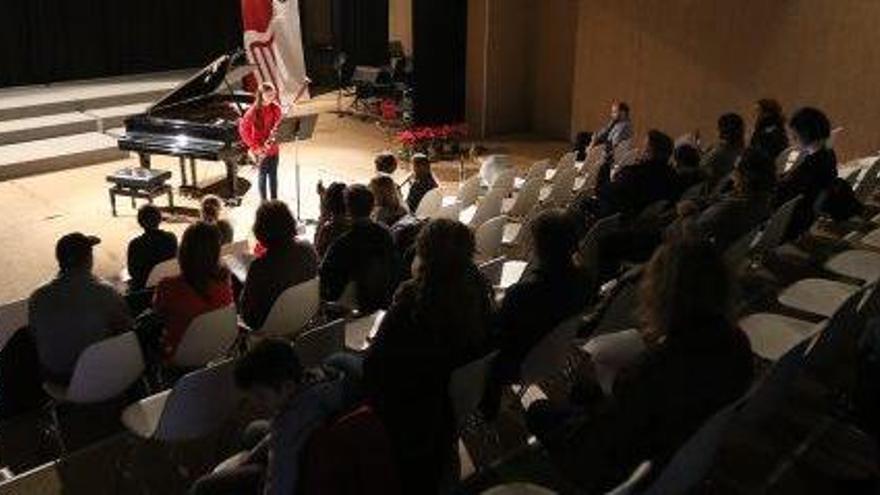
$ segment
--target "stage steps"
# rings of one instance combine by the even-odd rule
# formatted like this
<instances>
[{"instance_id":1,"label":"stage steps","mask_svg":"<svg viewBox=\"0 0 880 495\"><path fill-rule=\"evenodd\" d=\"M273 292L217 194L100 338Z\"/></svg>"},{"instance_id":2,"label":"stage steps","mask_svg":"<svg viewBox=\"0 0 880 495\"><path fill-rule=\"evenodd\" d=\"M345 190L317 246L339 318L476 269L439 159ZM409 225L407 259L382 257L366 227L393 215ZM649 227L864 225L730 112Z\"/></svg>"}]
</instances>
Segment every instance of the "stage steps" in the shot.
<instances>
[{"instance_id":1,"label":"stage steps","mask_svg":"<svg viewBox=\"0 0 880 495\"><path fill-rule=\"evenodd\" d=\"M148 107L188 78L194 71L190 70L116 78L82 81L41 86L0 89L0 181L120 159L127 157L129 153L118 150L115 136L121 135L123 122L127 117L144 112Z\"/></svg>"}]
</instances>

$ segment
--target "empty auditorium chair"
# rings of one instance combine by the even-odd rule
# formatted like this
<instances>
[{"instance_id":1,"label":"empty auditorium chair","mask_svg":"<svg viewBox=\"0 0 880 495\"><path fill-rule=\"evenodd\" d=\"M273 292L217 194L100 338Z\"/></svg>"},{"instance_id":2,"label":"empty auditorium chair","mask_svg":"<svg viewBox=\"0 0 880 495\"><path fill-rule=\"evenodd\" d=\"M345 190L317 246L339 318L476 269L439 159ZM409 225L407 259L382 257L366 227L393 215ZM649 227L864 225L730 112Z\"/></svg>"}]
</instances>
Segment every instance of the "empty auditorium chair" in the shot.
<instances>
[{"instance_id":1,"label":"empty auditorium chair","mask_svg":"<svg viewBox=\"0 0 880 495\"><path fill-rule=\"evenodd\" d=\"M574 339L584 319L580 314L562 322L553 330L542 338L525 357L521 365L518 383L514 388L520 398L524 408L528 407L534 398L542 398L543 393L538 386L540 382L565 372Z\"/></svg>"},{"instance_id":2,"label":"empty auditorium chair","mask_svg":"<svg viewBox=\"0 0 880 495\"><path fill-rule=\"evenodd\" d=\"M487 221L501 214L502 202L506 195L505 191L498 189L492 189L477 205L475 209L471 208L460 213L459 220L474 229L477 229Z\"/></svg>"},{"instance_id":3,"label":"empty auditorium chair","mask_svg":"<svg viewBox=\"0 0 880 495\"><path fill-rule=\"evenodd\" d=\"M539 179L542 183L545 179L546 172L550 165L550 161L546 159L534 163L529 169L525 177L523 178L516 178L514 181L514 188L517 190L521 189L525 183L532 179Z\"/></svg>"},{"instance_id":4,"label":"empty auditorium chair","mask_svg":"<svg viewBox=\"0 0 880 495\"><path fill-rule=\"evenodd\" d=\"M298 335L294 341L294 348L303 366L309 368L320 365L328 356L345 351L346 329L346 323L344 319L338 319L317 328L306 331Z\"/></svg>"},{"instance_id":5,"label":"empty auditorium chair","mask_svg":"<svg viewBox=\"0 0 880 495\"><path fill-rule=\"evenodd\" d=\"M512 198L505 198L502 203L502 213L511 217L519 218L528 214L538 201L544 181L540 178L529 178L522 186L517 194Z\"/></svg>"},{"instance_id":6,"label":"empty auditorium chair","mask_svg":"<svg viewBox=\"0 0 880 495\"><path fill-rule=\"evenodd\" d=\"M753 353L766 360L775 361L802 342L812 337L823 328L824 322L815 323L782 315L767 313L758 313L747 316L739 321L739 326L749 339Z\"/></svg>"},{"instance_id":7,"label":"empty auditorium chair","mask_svg":"<svg viewBox=\"0 0 880 495\"><path fill-rule=\"evenodd\" d=\"M549 489L533 484L525 482L516 482L495 486L485 491L480 495L557 495L557 493Z\"/></svg>"},{"instance_id":8,"label":"empty auditorium chair","mask_svg":"<svg viewBox=\"0 0 880 495\"><path fill-rule=\"evenodd\" d=\"M651 472L652 468L652 463L649 461L642 461L633 471L628 478L615 488L609 491L606 495L628 495L640 493L639 488Z\"/></svg>"},{"instance_id":9,"label":"empty auditorium chair","mask_svg":"<svg viewBox=\"0 0 880 495\"><path fill-rule=\"evenodd\" d=\"M371 341L377 333L385 315L385 311L380 310L371 314L350 320L346 321L345 336L345 347L350 350L358 352L365 351L369 346Z\"/></svg>"},{"instance_id":10,"label":"empty auditorium chair","mask_svg":"<svg viewBox=\"0 0 880 495\"><path fill-rule=\"evenodd\" d=\"M320 288L318 277L286 289L276 300L262 327L251 335L263 337L272 337L283 336L292 337L300 332L318 311L320 304Z\"/></svg>"},{"instance_id":11,"label":"empty auditorium chair","mask_svg":"<svg viewBox=\"0 0 880 495\"><path fill-rule=\"evenodd\" d=\"M475 203L479 196L481 185L481 178L479 174L475 174L466 180L460 185L458 193L456 196L451 196L443 197L442 205L445 206L456 204L462 209L469 207Z\"/></svg>"},{"instance_id":12,"label":"empty auditorium chair","mask_svg":"<svg viewBox=\"0 0 880 495\"><path fill-rule=\"evenodd\" d=\"M454 370L450 376L448 393L449 393L453 413L458 431L464 430L469 419L476 411L484 395L489 379L492 366L498 354L497 350Z\"/></svg>"},{"instance_id":13,"label":"empty auditorium chair","mask_svg":"<svg viewBox=\"0 0 880 495\"><path fill-rule=\"evenodd\" d=\"M421 219L430 218L434 217L442 206L443 200L442 190L438 187L427 192L422 198L415 212L415 216Z\"/></svg>"},{"instance_id":14,"label":"empty auditorium chair","mask_svg":"<svg viewBox=\"0 0 880 495\"><path fill-rule=\"evenodd\" d=\"M459 220L460 215L462 212L461 206L457 203L446 205L436 211L435 215L430 218L440 219Z\"/></svg>"},{"instance_id":15,"label":"empty auditorium chair","mask_svg":"<svg viewBox=\"0 0 880 495\"><path fill-rule=\"evenodd\" d=\"M162 262L153 267L147 279L146 286L148 288L156 287L162 279L167 278L174 277L180 274L180 269L177 258L168 260Z\"/></svg>"},{"instance_id":16,"label":"empty auditorium chair","mask_svg":"<svg viewBox=\"0 0 880 495\"><path fill-rule=\"evenodd\" d=\"M216 359L224 356L232 349L238 336L237 316L235 306L230 305L198 316L192 321L184 334L171 359L172 366L183 368L194 368L203 366Z\"/></svg>"},{"instance_id":17,"label":"empty auditorium chair","mask_svg":"<svg viewBox=\"0 0 880 495\"><path fill-rule=\"evenodd\" d=\"M487 221L477 228L475 233L476 253L476 258L478 262L491 260L497 256L501 247L504 227L507 222L506 216L497 216Z\"/></svg>"}]
</instances>

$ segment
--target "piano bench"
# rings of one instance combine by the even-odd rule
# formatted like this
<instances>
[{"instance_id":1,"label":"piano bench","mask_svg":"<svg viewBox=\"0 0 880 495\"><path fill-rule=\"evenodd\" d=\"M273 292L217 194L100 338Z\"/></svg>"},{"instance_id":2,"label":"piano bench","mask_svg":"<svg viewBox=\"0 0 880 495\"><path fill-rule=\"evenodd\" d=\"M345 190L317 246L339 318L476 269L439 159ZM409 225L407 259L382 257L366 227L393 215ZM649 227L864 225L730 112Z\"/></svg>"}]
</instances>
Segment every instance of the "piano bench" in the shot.
<instances>
[{"instance_id":1,"label":"piano bench","mask_svg":"<svg viewBox=\"0 0 880 495\"><path fill-rule=\"evenodd\" d=\"M116 196L125 196L131 198L132 209L136 207L135 198L145 199L152 205L153 199L159 196L167 195L170 209L174 207L173 194L173 189L170 185L164 184L148 187L141 187L125 186L120 184L116 184L109 188L109 193L113 217L117 216L116 201Z\"/></svg>"}]
</instances>

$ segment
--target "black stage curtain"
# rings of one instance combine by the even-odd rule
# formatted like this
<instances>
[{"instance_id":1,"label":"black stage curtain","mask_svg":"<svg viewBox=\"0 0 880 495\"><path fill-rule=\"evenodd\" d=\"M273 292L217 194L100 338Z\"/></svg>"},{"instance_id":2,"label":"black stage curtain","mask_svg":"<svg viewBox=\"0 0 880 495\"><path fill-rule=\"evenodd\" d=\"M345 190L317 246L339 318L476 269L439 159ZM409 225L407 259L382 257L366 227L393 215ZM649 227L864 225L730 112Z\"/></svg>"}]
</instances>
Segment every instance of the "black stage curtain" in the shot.
<instances>
[{"instance_id":1,"label":"black stage curtain","mask_svg":"<svg viewBox=\"0 0 880 495\"><path fill-rule=\"evenodd\" d=\"M463 122L465 117L465 92L467 25L467 0L413 0L413 38L415 113L417 122L424 125Z\"/></svg>"},{"instance_id":2,"label":"black stage curtain","mask_svg":"<svg viewBox=\"0 0 880 495\"><path fill-rule=\"evenodd\" d=\"M0 4L0 87L151 72L203 66L220 54L239 48L242 43L240 0L3 0Z\"/></svg>"},{"instance_id":3,"label":"black stage curtain","mask_svg":"<svg viewBox=\"0 0 880 495\"><path fill-rule=\"evenodd\" d=\"M389 26L389 0L335 0L333 4L333 16L335 44L337 52L345 53L347 57L346 72L346 77L350 76L356 66L385 66L389 60L388 52Z\"/></svg>"}]
</instances>

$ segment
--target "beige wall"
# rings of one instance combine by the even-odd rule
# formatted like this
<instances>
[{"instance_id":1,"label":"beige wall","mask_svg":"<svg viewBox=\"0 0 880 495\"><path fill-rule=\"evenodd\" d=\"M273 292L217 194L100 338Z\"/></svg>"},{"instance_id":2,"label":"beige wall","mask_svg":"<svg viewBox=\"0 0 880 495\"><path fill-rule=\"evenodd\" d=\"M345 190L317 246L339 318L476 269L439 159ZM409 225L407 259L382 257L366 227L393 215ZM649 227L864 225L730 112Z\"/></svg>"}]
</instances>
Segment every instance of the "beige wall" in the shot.
<instances>
[{"instance_id":1,"label":"beige wall","mask_svg":"<svg viewBox=\"0 0 880 495\"><path fill-rule=\"evenodd\" d=\"M402 42L405 51L407 55L412 55L412 0L389 0L389 40L398 40Z\"/></svg>"},{"instance_id":2,"label":"beige wall","mask_svg":"<svg viewBox=\"0 0 880 495\"><path fill-rule=\"evenodd\" d=\"M615 98L627 99L633 107L637 130L643 132L650 126L660 128L675 136L699 127L705 136L714 138L714 120L724 111L737 111L751 117L752 101L762 97L776 97L789 110L808 103L826 110L835 125L846 127L836 146L844 158L875 151L879 145L875 129L880 125L880 44L876 33L880 10L879 0L579 0L572 124L573 129L594 128L606 118L608 103Z\"/></svg>"},{"instance_id":3,"label":"beige wall","mask_svg":"<svg viewBox=\"0 0 880 495\"><path fill-rule=\"evenodd\" d=\"M467 81L467 120L472 129L485 132L486 136L533 131L544 136L567 139L570 133L572 84L574 71L574 52L577 21L577 0L469 0L468 21Z\"/></svg>"}]
</instances>

